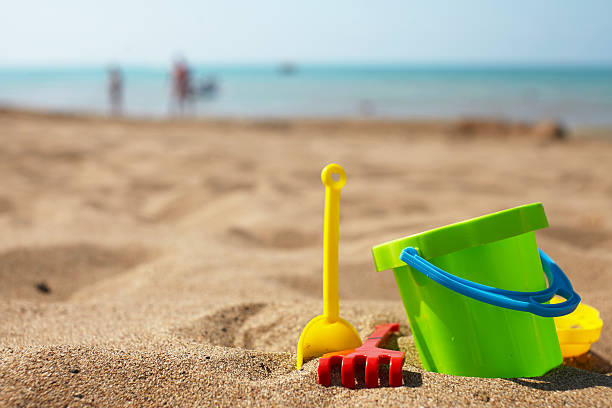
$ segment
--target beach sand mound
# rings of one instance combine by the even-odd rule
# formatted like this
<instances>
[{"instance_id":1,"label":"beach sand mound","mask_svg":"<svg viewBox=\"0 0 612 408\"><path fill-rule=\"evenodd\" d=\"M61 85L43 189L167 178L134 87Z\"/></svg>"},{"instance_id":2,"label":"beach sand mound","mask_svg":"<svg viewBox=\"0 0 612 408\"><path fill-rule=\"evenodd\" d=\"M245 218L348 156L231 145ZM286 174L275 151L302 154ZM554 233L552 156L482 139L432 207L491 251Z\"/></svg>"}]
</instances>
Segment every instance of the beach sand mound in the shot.
<instances>
[{"instance_id":1,"label":"beach sand mound","mask_svg":"<svg viewBox=\"0 0 612 408\"><path fill-rule=\"evenodd\" d=\"M0 406L310 406L333 405L364 406L529 406L542 405L609 406L612 396L612 354L610 282L612 267L612 183L611 142L569 139L564 143L543 144L529 137L450 138L443 126L426 127L400 123L288 122L283 126L244 122L227 122L110 120L3 111L0 118L0 296ZM602 337L589 353L539 378L507 379L464 378L427 372L419 368L411 335L391 272L375 273L369 249L375 244L453 222L533 201L543 201L552 227L537 233L540 246L562 265L586 303L599 308L605 325ZM403 330L393 342L409 352L403 369L404 387L365 389L362 376L357 376L357 390L317 385L315 360L306 363L301 371L295 370L295 349L302 327L321 310L321 264L323 187L318 174L331 161L341 163L349 173L341 204L340 289L342 314L365 338L378 323L399 321ZM382 368L381 383L388 381Z\"/></svg>"}]
</instances>

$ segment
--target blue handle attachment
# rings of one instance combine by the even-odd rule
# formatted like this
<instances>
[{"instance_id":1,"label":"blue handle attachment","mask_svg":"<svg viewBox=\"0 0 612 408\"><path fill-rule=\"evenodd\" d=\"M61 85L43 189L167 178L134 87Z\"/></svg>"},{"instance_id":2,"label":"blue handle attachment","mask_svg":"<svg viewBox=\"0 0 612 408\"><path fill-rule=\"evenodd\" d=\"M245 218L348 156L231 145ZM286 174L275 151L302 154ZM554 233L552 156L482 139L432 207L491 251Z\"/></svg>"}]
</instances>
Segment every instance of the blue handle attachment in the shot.
<instances>
[{"instance_id":1,"label":"blue handle attachment","mask_svg":"<svg viewBox=\"0 0 612 408\"><path fill-rule=\"evenodd\" d=\"M468 297L493 305L513 310L529 312L542 317L553 317L566 315L575 310L581 300L580 296L575 292L569 280L558 265L546 254L540 249L539 253L542 265L550 286L544 290L532 292L519 292L500 289L476 283L453 275L437 267L418 255L418 250L412 247L406 247L399 256L401 260L416 270L445 287ZM552 304L544 304L557 294L566 299L564 302Z\"/></svg>"}]
</instances>

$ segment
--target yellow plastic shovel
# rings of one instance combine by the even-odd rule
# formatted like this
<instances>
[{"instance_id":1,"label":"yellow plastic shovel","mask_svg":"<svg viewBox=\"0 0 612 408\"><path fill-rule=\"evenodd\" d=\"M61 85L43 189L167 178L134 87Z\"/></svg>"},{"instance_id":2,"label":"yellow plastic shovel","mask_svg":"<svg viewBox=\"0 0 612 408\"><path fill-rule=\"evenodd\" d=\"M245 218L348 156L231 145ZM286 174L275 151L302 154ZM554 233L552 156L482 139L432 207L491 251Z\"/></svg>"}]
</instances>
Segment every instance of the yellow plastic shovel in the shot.
<instances>
[{"instance_id":1,"label":"yellow plastic shovel","mask_svg":"<svg viewBox=\"0 0 612 408\"><path fill-rule=\"evenodd\" d=\"M323 170L321 174L322 181L326 188L325 201L324 224L323 280L323 314L312 319L303 330L298 341L297 352L297 370L302 366L304 359L321 356L327 353L359 347L362 343L360 336L350 323L339 317L338 265L339 219L340 191L346 182L346 174L343 168L337 164L329 164Z\"/></svg>"}]
</instances>

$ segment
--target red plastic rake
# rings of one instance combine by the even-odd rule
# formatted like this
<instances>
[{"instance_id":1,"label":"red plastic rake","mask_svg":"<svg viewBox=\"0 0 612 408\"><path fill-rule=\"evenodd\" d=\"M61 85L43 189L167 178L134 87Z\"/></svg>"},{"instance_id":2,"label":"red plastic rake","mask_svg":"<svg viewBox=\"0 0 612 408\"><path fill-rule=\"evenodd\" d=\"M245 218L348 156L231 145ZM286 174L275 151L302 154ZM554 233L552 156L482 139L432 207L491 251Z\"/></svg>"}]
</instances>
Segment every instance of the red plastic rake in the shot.
<instances>
[{"instance_id":1,"label":"red plastic rake","mask_svg":"<svg viewBox=\"0 0 612 408\"><path fill-rule=\"evenodd\" d=\"M379 344L387 340L392 333L399 331L399 323L391 323L377 326L375 330L361 346L357 348L324 354L319 360L318 371L318 383L324 386L331 386L331 369L341 365L341 379L343 387L355 389L355 366L361 367L365 364L365 383L367 388L378 388L378 364L389 364L389 386L397 387L402 385L402 368L404 357L403 352L378 348Z\"/></svg>"}]
</instances>

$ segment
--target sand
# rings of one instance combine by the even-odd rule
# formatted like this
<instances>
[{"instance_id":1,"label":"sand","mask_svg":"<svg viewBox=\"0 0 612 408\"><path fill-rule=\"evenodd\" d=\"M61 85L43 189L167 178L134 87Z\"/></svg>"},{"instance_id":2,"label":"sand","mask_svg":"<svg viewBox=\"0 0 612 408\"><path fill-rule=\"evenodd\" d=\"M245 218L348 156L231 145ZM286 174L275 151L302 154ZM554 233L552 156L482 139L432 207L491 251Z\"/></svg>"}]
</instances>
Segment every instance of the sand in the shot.
<instances>
[{"instance_id":1,"label":"sand","mask_svg":"<svg viewBox=\"0 0 612 408\"><path fill-rule=\"evenodd\" d=\"M611 406L612 313L612 142L579 138L555 142L536 137L526 128L491 127L467 132L447 123L277 121L255 122L122 120L3 111L0 119L0 406L323 406L469 406ZM321 311L321 265L323 189L319 176L322 166L333 161L343 164L349 175L342 197L340 287L341 313L365 338L378 323L397 321L403 326L399 344L410 344L410 332L391 272L375 273L369 249L373 245L438 226L530 202L542 201L552 227L537 232L538 242L565 270L584 300L601 311L605 330L591 353L537 379L487 379L458 377L426 372L407 359L403 387L350 390L336 386L325 388L316 384L316 360L308 362L300 372L294 369L296 342L303 326Z\"/></svg>"}]
</instances>

